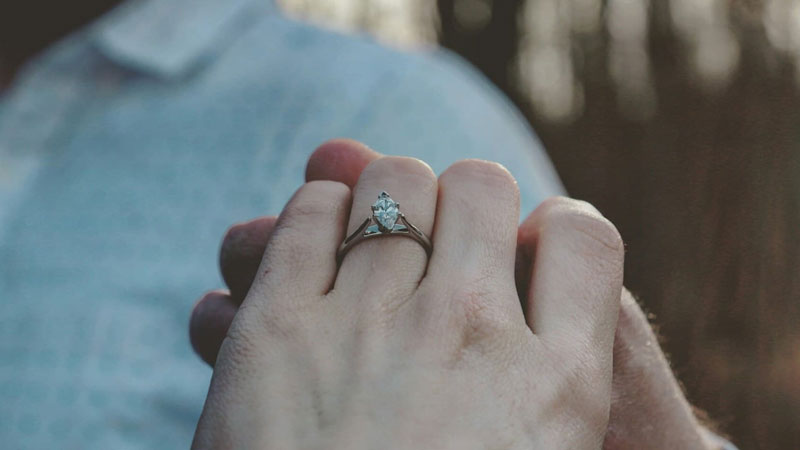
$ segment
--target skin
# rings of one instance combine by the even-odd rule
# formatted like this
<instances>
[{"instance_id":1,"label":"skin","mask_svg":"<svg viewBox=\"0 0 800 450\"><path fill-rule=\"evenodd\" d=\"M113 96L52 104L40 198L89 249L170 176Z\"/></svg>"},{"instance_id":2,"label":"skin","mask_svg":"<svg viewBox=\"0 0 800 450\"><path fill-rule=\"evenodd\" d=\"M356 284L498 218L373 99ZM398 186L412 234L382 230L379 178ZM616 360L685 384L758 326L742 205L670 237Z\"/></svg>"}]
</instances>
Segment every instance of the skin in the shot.
<instances>
[{"instance_id":1,"label":"skin","mask_svg":"<svg viewBox=\"0 0 800 450\"><path fill-rule=\"evenodd\" d=\"M536 270L532 275L527 319L519 302L514 278L519 200L516 182L507 170L494 163L473 160L456 163L437 178L428 166L413 158L383 157L371 162L362 172L353 190L338 181L312 181L300 187L275 224L261 267L222 345L206 403L196 434L193 448L599 448L604 440L610 406L612 350L622 284L623 244L615 228L587 203L550 201L538 217L542 221ZM386 190L405 206L405 214L436 243L429 261L420 245L409 239L374 239L354 247L337 268L336 250L347 230L355 230L379 191ZM540 275L553 280L552 284L535 282Z\"/></svg>"},{"instance_id":2,"label":"skin","mask_svg":"<svg viewBox=\"0 0 800 450\"><path fill-rule=\"evenodd\" d=\"M661 448L718 448L704 439L704 430L695 418L674 377L645 316L630 294L623 289L613 351L613 375L610 418L603 446L608 449ZM213 366L221 344L237 310L253 282L268 239L275 225L276 217L264 217L233 226L224 237L220 255L220 268L230 291L213 291L200 298L192 314L190 333L195 351ZM307 167L306 180L334 180L353 187L365 166L382 156L355 141L333 140L322 145L312 154ZM554 199L535 211L519 228L515 270L517 289L524 310L529 311L526 302L533 267L532 262L537 250L537 237L541 234L544 212L554 204L573 202L567 199ZM576 211L568 205L562 205L566 211ZM540 276L538 283L549 283Z\"/></svg>"}]
</instances>

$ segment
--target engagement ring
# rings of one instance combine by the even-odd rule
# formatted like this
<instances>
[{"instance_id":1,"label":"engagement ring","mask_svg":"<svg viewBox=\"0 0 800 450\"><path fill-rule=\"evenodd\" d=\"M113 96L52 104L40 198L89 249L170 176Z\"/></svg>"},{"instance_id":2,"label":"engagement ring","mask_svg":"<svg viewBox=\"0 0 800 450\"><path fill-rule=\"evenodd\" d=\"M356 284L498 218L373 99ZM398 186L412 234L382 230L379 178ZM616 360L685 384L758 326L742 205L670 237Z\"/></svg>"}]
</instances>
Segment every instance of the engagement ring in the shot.
<instances>
[{"instance_id":1,"label":"engagement ring","mask_svg":"<svg viewBox=\"0 0 800 450\"><path fill-rule=\"evenodd\" d=\"M356 230L343 241L337 253L337 259L340 263L347 252L355 245L367 238L393 236L403 236L411 238L418 242L425 250L429 258L432 251L432 246L430 238L408 221L399 209L399 205L384 191L378 196L378 200L371 206L372 212Z\"/></svg>"}]
</instances>

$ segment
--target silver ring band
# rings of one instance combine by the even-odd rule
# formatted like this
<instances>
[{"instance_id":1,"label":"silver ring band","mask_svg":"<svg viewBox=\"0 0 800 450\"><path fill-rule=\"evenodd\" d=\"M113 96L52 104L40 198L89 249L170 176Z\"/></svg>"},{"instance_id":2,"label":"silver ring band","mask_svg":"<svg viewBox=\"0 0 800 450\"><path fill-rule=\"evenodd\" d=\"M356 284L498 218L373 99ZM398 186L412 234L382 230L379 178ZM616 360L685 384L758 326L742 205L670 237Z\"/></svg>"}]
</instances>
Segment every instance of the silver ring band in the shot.
<instances>
[{"instance_id":1,"label":"silver ring band","mask_svg":"<svg viewBox=\"0 0 800 450\"><path fill-rule=\"evenodd\" d=\"M340 264L346 254L352 247L369 238L395 236L404 236L415 240L424 248L429 258L432 252L432 244L430 239L427 235L412 224L408 220L399 210L399 203L394 202L386 192L382 192L379 196L377 201L372 207L373 214L364 220L360 226L342 242L337 252L337 260Z\"/></svg>"}]
</instances>

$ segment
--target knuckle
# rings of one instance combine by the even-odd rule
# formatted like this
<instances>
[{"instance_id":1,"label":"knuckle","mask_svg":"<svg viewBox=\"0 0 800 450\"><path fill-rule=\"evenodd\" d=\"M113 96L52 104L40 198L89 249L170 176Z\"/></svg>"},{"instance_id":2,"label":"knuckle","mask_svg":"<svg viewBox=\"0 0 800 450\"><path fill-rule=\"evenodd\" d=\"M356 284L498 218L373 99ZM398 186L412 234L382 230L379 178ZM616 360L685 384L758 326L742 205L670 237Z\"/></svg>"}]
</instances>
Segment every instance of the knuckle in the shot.
<instances>
[{"instance_id":1,"label":"knuckle","mask_svg":"<svg viewBox=\"0 0 800 450\"><path fill-rule=\"evenodd\" d=\"M575 222L576 229L581 232L594 241L601 243L610 250L613 254L621 259L624 251L624 247L622 239L616 227L609 221L601 216L583 216Z\"/></svg>"},{"instance_id":2,"label":"knuckle","mask_svg":"<svg viewBox=\"0 0 800 450\"><path fill-rule=\"evenodd\" d=\"M543 200L537 208L537 212L543 216L548 217L552 211L556 211L560 209L568 209L576 206L577 201L567 197L559 196L552 196Z\"/></svg>"},{"instance_id":3,"label":"knuckle","mask_svg":"<svg viewBox=\"0 0 800 450\"><path fill-rule=\"evenodd\" d=\"M276 242L289 242L302 245L306 240L304 235L316 227L318 223L325 223L341 215L341 209L345 208L349 203L350 190L347 186L341 183L330 181L313 181L305 184L298 190L282 212L272 233L272 245Z\"/></svg>"},{"instance_id":4,"label":"knuckle","mask_svg":"<svg viewBox=\"0 0 800 450\"><path fill-rule=\"evenodd\" d=\"M369 163L362 173L361 177L366 180L371 180L379 181L385 178L387 173L396 174L401 176L407 181L419 189L428 190L435 189L437 180L436 175L428 164L416 158L395 156L385 156Z\"/></svg>"},{"instance_id":5,"label":"knuckle","mask_svg":"<svg viewBox=\"0 0 800 450\"><path fill-rule=\"evenodd\" d=\"M586 202L560 197L546 199L541 206L544 217L544 226L567 232L576 237L576 242L581 246L580 250L590 255L617 265L621 267L624 257L624 244L619 232L613 224L599 213L592 205Z\"/></svg>"},{"instance_id":6,"label":"knuckle","mask_svg":"<svg viewBox=\"0 0 800 450\"><path fill-rule=\"evenodd\" d=\"M349 200L350 190L347 186L339 182L323 180L307 182L298 190L283 212L284 222L289 218L298 219L313 219L322 216L332 216Z\"/></svg>"},{"instance_id":7,"label":"knuckle","mask_svg":"<svg viewBox=\"0 0 800 450\"><path fill-rule=\"evenodd\" d=\"M493 192L498 191L503 192L518 197L519 192L516 180L510 172L502 165L498 163L484 160L472 159L467 159L456 162L443 172L440 178L440 182L444 183L455 182L466 179L471 181L478 180L483 186L491 188Z\"/></svg>"}]
</instances>

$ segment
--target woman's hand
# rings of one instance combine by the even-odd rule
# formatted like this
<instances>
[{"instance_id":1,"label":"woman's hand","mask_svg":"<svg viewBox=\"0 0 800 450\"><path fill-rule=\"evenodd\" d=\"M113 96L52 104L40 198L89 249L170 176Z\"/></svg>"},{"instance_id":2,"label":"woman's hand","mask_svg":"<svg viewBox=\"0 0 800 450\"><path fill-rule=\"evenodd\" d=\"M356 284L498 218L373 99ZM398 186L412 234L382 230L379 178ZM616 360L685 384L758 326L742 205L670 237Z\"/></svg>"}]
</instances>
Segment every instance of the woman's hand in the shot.
<instances>
[{"instance_id":1,"label":"woman's hand","mask_svg":"<svg viewBox=\"0 0 800 450\"><path fill-rule=\"evenodd\" d=\"M697 421L674 376L645 315L629 293L624 288L614 346L614 362L611 413L604 448L609 450L636 449L695 449L720 448L718 443L703 440L708 434ZM222 242L220 256L220 269L229 291L211 291L201 298L192 312L190 331L192 344L199 355L213 366L222 342L237 310L254 280L276 217L263 217L230 227ZM348 140L331 140L319 147L310 157L306 174L307 181L320 180L338 181L353 187L366 164L382 156L357 142ZM536 228L541 222L535 220L538 210L520 225L516 263L517 285L521 301L526 300L538 232Z\"/></svg>"},{"instance_id":2,"label":"woman's hand","mask_svg":"<svg viewBox=\"0 0 800 450\"><path fill-rule=\"evenodd\" d=\"M514 269L517 239L518 191L509 173L495 164L476 161L458 162L437 179L427 166L414 159L383 157L369 164L361 174L352 193L344 183L318 181L305 184L291 200L275 225L258 274L221 347L206 405L195 436L194 448L309 448L443 448L599 448L605 436L610 402L612 348L621 288L623 247L615 228L592 208L583 203L556 199L537 210L537 245L529 290L525 296L525 316L516 290ZM432 238L435 247L429 261L422 247L411 239L392 237L366 241L353 248L337 268L335 253L347 230L352 231L369 213L369 206L384 189L400 202L407 217Z\"/></svg>"}]
</instances>

